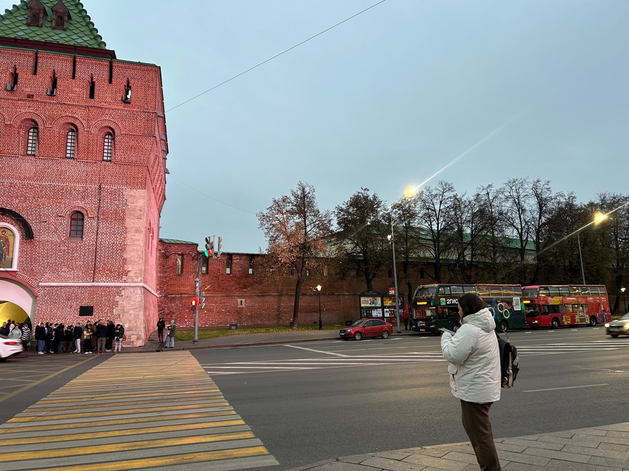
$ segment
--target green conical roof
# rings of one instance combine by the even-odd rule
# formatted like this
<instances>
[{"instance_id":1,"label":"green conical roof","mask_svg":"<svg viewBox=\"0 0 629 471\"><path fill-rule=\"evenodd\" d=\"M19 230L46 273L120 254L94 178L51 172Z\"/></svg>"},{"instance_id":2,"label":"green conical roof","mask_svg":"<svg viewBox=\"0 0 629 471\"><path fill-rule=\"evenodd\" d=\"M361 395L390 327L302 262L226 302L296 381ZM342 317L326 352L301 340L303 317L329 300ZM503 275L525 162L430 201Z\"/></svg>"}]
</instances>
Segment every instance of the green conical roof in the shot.
<instances>
[{"instance_id":1,"label":"green conical roof","mask_svg":"<svg viewBox=\"0 0 629 471\"><path fill-rule=\"evenodd\" d=\"M42 27L32 26L27 25L28 10L27 5L30 0L21 0L21 2L10 9L5 10L4 14L0 16L0 37L37 41L92 48L105 49L106 45L81 2L77 0L61 0L70 13L67 30L52 29L52 9L60 0L38 0L44 7L46 11Z\"/></svg>"}]
</instances>

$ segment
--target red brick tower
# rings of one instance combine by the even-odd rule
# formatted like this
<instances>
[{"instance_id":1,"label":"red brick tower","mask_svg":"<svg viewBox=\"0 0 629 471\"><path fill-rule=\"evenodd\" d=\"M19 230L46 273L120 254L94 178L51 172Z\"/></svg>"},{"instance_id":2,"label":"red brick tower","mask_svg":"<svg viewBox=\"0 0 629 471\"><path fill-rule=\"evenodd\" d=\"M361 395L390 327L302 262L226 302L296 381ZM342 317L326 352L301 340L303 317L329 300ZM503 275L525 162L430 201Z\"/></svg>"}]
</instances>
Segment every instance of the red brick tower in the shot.
<instances>
[{"instance_id":1,"label":"red brick tower","mask_svg":"<svg viewBox=\"0 0 629 471\"><path fill-rule=\"evenodd\" d=\"M114 51L107 49L80 0L23 0L0 16L0 321L30 317L31 322L50 321L72 324L101 319L123 323L126 327L127 345L143 345L157 320L157 251L160 213L165 199L165 160L168 151L160 68L154 65L117 60Z\"/></svg>"}]
</instances>

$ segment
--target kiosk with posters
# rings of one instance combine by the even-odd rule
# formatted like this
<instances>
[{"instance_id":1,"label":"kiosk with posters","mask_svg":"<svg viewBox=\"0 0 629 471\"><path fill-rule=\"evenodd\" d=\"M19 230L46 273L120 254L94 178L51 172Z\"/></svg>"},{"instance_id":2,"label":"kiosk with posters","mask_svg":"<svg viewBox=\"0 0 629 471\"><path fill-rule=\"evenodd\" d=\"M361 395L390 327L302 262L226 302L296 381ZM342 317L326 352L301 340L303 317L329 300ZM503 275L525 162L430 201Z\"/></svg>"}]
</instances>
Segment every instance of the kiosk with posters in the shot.
<instances>
[{"instance_id":1,"label":"kiosk with posters","mask_svg":"<svg viewBox=\"0 0 629 471\"><path fill-rule=\"evenodd\" d=\"M395 295L389 295L391 294L382 296L384 311L384 320L392 324L392 325L396 325L395 310ZM404 299L403 294L398 293L398 314L400 317L400 323L403 324L403 313Z\"/></svg>"},{"instance_id":2,"label":"kiosk with posters","mask_svg":"<svg viewBox=\"0 0 629 471\"><path fill-rule=\"evenodd\" d=\"M372 317L375 318L383 318L383 310L382 297L381 293L373 291L367 291L359 294L360 303L360 318Z\"/></svg>"}]
</instances>

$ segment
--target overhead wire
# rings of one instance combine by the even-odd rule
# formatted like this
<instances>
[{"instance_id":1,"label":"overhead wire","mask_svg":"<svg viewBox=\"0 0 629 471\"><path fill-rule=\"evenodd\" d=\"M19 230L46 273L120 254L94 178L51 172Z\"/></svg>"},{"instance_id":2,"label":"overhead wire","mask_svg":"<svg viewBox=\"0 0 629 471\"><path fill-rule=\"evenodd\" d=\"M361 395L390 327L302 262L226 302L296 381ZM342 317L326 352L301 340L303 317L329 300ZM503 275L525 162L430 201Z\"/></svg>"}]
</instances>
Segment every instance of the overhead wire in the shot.
<instances>
[{"instance_id":1,"label":"overhead wire","mask_svg":"<svg viewBox=\"0 0 629 471\"><path fill-rule=\"evenodd\" d=\"M169 112L190 102L247 73L265 64L290 51L331 30L362 14L375 7L385 2L387 0L380 0L380 1L349 17L304 40L281 52L269 58L222 82L198 94L179 104L165 111Z\"/></svg>"}]
</instances>

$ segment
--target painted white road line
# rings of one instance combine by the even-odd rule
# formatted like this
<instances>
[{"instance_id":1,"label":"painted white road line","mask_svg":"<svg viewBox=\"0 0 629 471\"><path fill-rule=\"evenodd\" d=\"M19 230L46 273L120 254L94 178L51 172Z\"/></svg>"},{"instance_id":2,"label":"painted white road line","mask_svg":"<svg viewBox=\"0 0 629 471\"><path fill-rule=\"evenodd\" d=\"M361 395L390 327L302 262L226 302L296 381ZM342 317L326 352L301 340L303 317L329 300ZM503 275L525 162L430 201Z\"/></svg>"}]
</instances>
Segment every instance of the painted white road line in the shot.
<instances>
[{"instance_id":1,"label":"painted white road line","mask_svg":"<svg viewBox=\"0 0 629 471\"><path fill-rule=\"evenodd\" d=\"M303 350L321 354L337 356L342 357L348 357L348 355L343 354L324 351L308 348L298 346L294 345L286 344L285 347L288 347Z\"/></svg>"},{"instance_id":2,"label":"painted white road line","mask_svg":"<svg viewBox=\"0 0 629 471\"><path fill-rule=\"evenodd\" d=\"M572 386L568 387L550 388L543 389L529 390L525 390L522 392L526 393L535 392L540 392L553 391L562 390L579 389L584 388L597 387L608 386L608 383L605 383L601 384L592 384L588 385Z\"/></svg>"}]
</instances>

